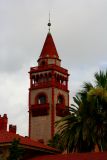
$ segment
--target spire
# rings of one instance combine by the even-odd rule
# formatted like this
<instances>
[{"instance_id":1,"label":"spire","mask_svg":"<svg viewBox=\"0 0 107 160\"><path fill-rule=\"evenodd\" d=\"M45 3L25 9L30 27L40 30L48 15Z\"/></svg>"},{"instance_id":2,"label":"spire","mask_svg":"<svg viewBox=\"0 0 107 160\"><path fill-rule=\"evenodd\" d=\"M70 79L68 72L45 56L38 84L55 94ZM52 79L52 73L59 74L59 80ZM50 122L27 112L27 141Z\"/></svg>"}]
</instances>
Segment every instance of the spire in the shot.
<instances>
[{"instance_id":1,"label":"spire","mask_svg":"<svg viewBox=\"0 0 107 160\"><path fill-rule=\"evenodd\" d=\"M39 58L41 59L42 57L42 59L45 58L54 58L59 59L59 57L54 43L51 33L48 33L46 39L41 53Z\"/></svg>"},{"instance_id":2,"label":"spire","mask_svg":"<svg viewBox=\"0 0 107 160\"><path fill-rule=\"evenodd\" d=\"M53 40L52 36L50 32L50 28L51 24L50 19L50 12L49 15L49 21L47 25L49 26L49 31L45 40L41 53L39 58L38 61L41 59L48 58L52 59L52 58L56 59L60 61L57 50L56 51L56 47Z\"/></svg>"}]
</instances>

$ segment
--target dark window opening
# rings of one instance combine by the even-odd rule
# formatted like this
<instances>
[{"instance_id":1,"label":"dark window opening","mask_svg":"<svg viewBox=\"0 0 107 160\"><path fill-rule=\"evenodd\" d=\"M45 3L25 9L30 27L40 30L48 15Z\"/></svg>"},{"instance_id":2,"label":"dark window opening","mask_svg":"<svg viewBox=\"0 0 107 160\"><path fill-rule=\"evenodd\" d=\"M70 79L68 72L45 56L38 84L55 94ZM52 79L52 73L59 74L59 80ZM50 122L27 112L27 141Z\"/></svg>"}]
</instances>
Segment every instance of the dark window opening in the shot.
<instances>
[{"instance_id":1,"label":"dark window opening","mask_svg":"<svg viewBox=\"0 0 107 160\"><path fill-rule=\"evenodd\" d=\"M45 104L46 102L46 96L44 95L40 95L38 98L38 104Z\"/></svg>"},{"instance_id":2,"label":"dark window opening","mask_svg":"<svg viewBox=\"0 0 107 160\"><path fill-rule=\"evenodd\" d=\"M63 104L64 103L64 99L63 96L59 95L58 98L58 104Z\"/></svg>"},{"instance_id":3,"label":"dark window opening","mask_svg":"<svg viewBox=\"0 0 107 160\"><path fill-rule=\"evenodd\" d=\"M45 60L44 62L43 60L41 63L42 66L46 64Z\"/></svg>"}]
</instances>

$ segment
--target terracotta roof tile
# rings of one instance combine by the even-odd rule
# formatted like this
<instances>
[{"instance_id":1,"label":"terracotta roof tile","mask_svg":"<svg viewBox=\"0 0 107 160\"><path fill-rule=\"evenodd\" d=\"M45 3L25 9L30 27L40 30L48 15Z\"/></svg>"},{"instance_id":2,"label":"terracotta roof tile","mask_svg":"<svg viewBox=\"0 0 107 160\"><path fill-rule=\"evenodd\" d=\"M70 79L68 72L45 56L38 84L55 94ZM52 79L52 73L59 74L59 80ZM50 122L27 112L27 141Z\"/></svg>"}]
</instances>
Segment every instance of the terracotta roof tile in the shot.
<instances>
[{"instance_id":1,"label":"terracotta roof tile","mask_svg":"<svg viewBox=\"0 0 107 160\"><path fill-rule=\"evenodd\" d=\"M0 134L0 144L9 143L10 143L15 139L20 139L20 144L32 147L34 147L42 149L49 151L56 152L58 152L56 149L52 148L37 141L35 141L27 137L24 137L18 134L13 133L5 131L1 131Z\"/></svg>"}]
</instances>

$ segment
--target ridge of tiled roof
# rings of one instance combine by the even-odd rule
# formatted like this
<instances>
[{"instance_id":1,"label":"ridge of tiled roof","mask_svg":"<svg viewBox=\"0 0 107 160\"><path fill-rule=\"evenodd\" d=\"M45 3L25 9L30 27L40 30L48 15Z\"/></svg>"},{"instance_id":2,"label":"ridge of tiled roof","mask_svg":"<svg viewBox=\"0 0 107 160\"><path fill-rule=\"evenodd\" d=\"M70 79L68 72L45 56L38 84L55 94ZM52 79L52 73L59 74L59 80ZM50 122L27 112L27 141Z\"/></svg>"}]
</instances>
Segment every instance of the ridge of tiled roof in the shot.
<instances>
[{"instance_id":1,"label":"ridge of tiled roof","mask_svg":"<svg viewBox=\"0 0 107 160\"><path fill-rule=\"evenodd\" d=\"M77 153L63 154L51 155L47 155L36 157L28 160L107 160L107 152L90 152L86 153Z\"/></svg>"},{"instance_id":2,"label":"ridge of tiled roof","mask_svg":"<svg viewBox=\"0 0 107 160\"><path fill-rule=\"evenodd\" d=\"M28 137L24 137L18 134L7 132L9 131L1 131L0 134L0 145L3 144L10 143L15 139L20 139L20 144L27 146L34 147L40 149L46 150L50 152L57 152L58 154L58 150L57 150L53 148L43 144L37 141L35 141L31 139Z\"/></svg>"}]
</instances>

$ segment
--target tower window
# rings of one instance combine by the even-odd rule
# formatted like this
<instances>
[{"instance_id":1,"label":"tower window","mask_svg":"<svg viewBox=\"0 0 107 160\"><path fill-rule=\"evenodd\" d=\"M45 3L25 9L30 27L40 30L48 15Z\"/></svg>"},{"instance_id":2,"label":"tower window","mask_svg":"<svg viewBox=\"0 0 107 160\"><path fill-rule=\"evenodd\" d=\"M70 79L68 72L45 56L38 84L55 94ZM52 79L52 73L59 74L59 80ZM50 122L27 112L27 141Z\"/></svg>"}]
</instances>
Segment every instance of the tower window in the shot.
<instances>
[{"instance_id":1,"label":"tower window","mask_svg":"<svg viewBox=\"0 0 107 160\"><path fill-rule=\"evenodd\" d=\"M46 102L46 96L44 95L39 95L38 98L38 104L45 104Z\"/></svg>"},{"instance_id":2,"label":"tower window","mask_svg":"<svg viewBox=\"0 0 107 160\"><path fill-rule=\"evenodd\" d=\"M64 102L64 97L61 95L59 95L58 98L58 104L63 104Z\"/></svg>"},{"instance_id":3,"label":"tower window","mask_svg":"<svg viewBox=\"0 0 107 160\"><path fill-rule=\"evenodd\" d=\"M41 64L43 66L47 63L44 61L42 61Z\"/></svg>"}]
</instances>

